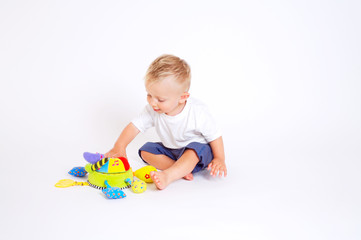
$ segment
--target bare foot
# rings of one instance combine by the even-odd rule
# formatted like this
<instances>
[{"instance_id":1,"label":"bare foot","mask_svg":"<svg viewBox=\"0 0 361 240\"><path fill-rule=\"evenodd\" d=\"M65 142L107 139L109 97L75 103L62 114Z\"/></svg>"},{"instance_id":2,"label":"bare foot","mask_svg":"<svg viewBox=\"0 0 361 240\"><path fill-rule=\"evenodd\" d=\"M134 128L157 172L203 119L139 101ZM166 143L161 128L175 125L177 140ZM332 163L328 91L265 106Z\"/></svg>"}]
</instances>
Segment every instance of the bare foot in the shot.
<instances>
[{"instance_id":1,"label":"bare foot","mask_svg":"<svg viewBox=\"0 0 361 240\"><path fill-rule=\"evenodd\" d=\"M191 173L187 174L187 175L182 178L189 181L191 181L193 180L193 175L194 174Z\"/></svg>"},{"instance_id":2,"label":"bare foot","mask_svg":"<svg viewBox=\"0 0 361 240\"><path fill-rule=\"evenodd\" d=\"M151 173L150 171L150 175L153 181L158 189L161 190L168 186L169 184L169 182L166 173L160 171L154 172L156 171L152 171Z\"/></svg>"}]
</instances>

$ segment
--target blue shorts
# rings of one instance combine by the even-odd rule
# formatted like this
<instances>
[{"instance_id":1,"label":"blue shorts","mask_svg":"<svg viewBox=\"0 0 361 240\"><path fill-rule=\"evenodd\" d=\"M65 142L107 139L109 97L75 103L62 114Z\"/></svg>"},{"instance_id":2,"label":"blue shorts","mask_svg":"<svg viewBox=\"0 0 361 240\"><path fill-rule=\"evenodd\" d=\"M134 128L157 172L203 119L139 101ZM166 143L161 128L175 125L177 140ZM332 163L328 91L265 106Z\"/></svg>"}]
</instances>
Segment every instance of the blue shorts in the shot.
<instances>
[{"instance_id":1,"label":"blue shorts","mask_svg":"<svg viewBox=\"0 0 361 240\"><path fill-rule=\"evenodd\" d=\"M148 142L142 146L139 150L139 155L142 159L141 155L141 151L145 151L156 155L163 154L176 161L180 158L186 149L191 149L195 151L199 159L199 161L191 173L195 173L207 168L208 164L213 160L213 154L211 148L209 144L204 144L196 142L193 142L187 145L186 147L178 149L172 149L166 148L161 142L151 143L153 142ZM147 163L144 159L142 160Z\"/></svg>"}]
</instances>

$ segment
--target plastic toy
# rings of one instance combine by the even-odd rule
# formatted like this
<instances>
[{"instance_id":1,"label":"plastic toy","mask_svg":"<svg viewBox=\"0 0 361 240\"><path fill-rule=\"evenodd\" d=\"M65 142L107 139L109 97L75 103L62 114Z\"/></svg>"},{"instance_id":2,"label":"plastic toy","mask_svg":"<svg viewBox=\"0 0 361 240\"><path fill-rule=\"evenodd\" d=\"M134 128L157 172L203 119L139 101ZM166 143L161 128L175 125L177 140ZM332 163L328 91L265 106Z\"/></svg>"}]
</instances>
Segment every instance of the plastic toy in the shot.
<instances>
[{"instance_id":1,"label":"plastic toy","mask_svg":"<svg viewBox=\"0 0 361 240\"><path fill-rule=\"evenodd\" d=\"M153 183L153 182L150 176L150 172L153 171L157 171L155 167L149 165L135 171L134 174L136 177L148 183Z\"/></svg>"},{"instance_id":2,"label":"plastic toy","mask_svg":"<svg viewBox=\"0 0 361 240\"><path fill-rule=\"evenodd\" d=\"M105 186L106 184L107 188L102 190L103 193L110 199L114 199L123 198L127 196L125 194L120 188L116 187L112 187L107 183L109 182L105 181Z\"/></svg>"},{"instance_id":3,"label":"plastic toy","mask_svg":"<svg viewBox=\"0 0 361 240\"><path fill-rule=\"evenodd\" d=\"M60 188L64 188L72 186L88 186L90 185L86 182L79 182L69 179L62 179L64 180L60 180L56 185L55 183L55 186Z\"/></svg>"},{"instance_id":4,"label":"plastic toy","mask_svg":"<svg viewBox=\"0 0 361 240\"><path fill-rule=\"evenodd\" d=\"M146 191L147 185L144 181L140 180L134 180L132 185L132 189L134 193L144 193L142 192Z\"/></svg>"},{"instance_id":5,"label":"plastic toy","mask_svg":"<svg viewBox=\"0 0 361 240\"><path fill-rule=\"evenodd\" d=\"M94 187L99 189L103 189L107 187L104 181L108 181L111 186L116 187L123 189L131 187L125 180L129 178L133 182L133 172L129 165L127 159L123 158L104 158L94 164L86 164L85 169L88 173L88 181L90 185Z\"/></svg>"},{"instance_id":6,"label":"plastic toy","mask_svg":"<svg viewBox=\"0 0 361 240\"><path fill-rule=\"evenodd\" d=\"M74 176L78 177L82 177L86 175L87 173L84 168L85 167L73 167L75 168L71 169L68 173Z\"/></svg>"},{"instance_id":7,"label":"plastic toy","mask_svg":"<svg viewBox=\"0 0 361 240\"><path fill-rule=\"evenodd\" d=\"M85 177L88 173L88 178L86 182L79 182L69 179L60 180L55 186L61 188L73 186L91 186L102 191L108 199L114 199L125 198L126 194L122 190L131 187L134 193L143 193L147 188L146 182L151 183L150 172L153 171L158 171L152 166L146 166L139 169L133 173L132 169L129 164L127 159L122 157L118 158L105 158L103 154L86 152L82 155L89 163L84 166L86 167L75 167L68 172L71 175L77 177ZM134 179L135 175L139 180Z\"/></svg>"}]
</instances>

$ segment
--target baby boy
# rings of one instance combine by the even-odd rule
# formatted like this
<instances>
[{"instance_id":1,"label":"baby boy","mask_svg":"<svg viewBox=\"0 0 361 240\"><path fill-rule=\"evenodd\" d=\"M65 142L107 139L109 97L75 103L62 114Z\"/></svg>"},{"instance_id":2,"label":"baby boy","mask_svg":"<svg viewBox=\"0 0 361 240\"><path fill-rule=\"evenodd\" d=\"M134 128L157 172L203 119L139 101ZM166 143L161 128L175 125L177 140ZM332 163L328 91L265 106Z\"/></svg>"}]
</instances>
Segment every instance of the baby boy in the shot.
<instances>
[{"instance_id":1,"label":"baby boy","mask_svg":"<svg viewBox=\"0 0 361 240\"><path fill-rule=\"evenodd\" d=\"M139 156L147 163L162 171L151 172L151 177L158 189L164 189L171 183L176 180L183 178L189 180L193 180L193 174L207 168L212 176L226 176L227 174L223 142L220 130L205 104L198 100L191 97L189 93L191 75L189 66L184 60L172 55L162 55L153 61L149 67L145 79L145 85L148 104L140 115L125 127L111 150L104 155L107 157L126 157L126 146L135 138L138 133L143 132L154 126L161 142L148 142L139 149Z\"/></svg>"}]
</instances>

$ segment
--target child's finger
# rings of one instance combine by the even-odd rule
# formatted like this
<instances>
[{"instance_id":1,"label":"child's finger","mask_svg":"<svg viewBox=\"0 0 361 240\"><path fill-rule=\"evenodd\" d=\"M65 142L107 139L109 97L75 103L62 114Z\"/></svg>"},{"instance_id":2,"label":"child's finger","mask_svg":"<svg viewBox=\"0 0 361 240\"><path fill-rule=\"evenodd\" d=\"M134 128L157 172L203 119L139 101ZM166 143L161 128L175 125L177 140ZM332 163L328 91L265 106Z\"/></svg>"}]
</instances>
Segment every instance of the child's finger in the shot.
<instances>
[{"instance_id":1,"label":"child's finger","mask_svg":"<svg viewBox=\"0 0 361 240\"><path fill-rule=\"evenodd\" d=\"M212 175L213 176L215 172L215 166L212 162L210 165L211 165L210 168L210 175Z\"/></svg>"},{"instance_id":2,"label":"child's finger","mask_svg":"<svg viewBox=\"0 0 361 240\"><path fill-rule=\"evenodd\" d=\"M215 171L214 168L214 166L212 166L212 168L210 170L210 175L213 176Z\"/></svg>"},{"instance_id":3,"label":"child's finger","mask_svg":"<svg viewBox=\"0 0 361 240\"><path fill-rule=\"evenodd\" d=\"M219 166L217 165L215 165L212 170L212 174L211 175L215 177L218 175L219 170Z\"/></svg>"},{"instance_id":4,"label":"child's finger","mask_svg":"<svg viewBox=\"0 0 361 240\"><path fill-rule=\"evenodd\" d=\"M219 175L217 176L222 177L224 172L222 171L224 170L220 170L219 173Z\"/></svg>"},{"instance_id":5,"label":"child's finger","mask_svg":"<svg viewBox=\"0 0 361 240\"><path fill-rule=\"evenodd\" d=\"M212 167L211 171L211 175L215 177L216 176L218 175L219 167L217 164L213 164Z\"/></svg>"}]
</instances>

